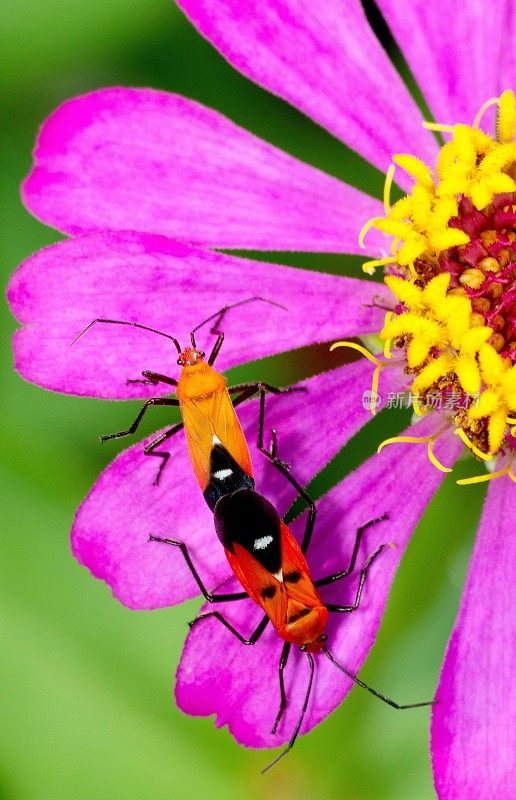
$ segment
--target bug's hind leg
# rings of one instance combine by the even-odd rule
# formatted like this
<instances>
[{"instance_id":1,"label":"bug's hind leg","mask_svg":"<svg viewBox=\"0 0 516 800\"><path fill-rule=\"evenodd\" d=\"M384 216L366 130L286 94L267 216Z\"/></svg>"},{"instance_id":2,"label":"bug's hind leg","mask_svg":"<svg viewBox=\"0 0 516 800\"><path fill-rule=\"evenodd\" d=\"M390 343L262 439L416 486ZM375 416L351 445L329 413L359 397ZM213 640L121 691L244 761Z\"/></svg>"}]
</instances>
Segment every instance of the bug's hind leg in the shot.
<instances>
[{"instance_id":1,"label":"bug's hind leg","mask_svg":"<svg viewBox=\"0 0 516 800\"><path fill-rule=\"evenodd\" d=\"M337 605L329 603L325 603L327 610L334 612L352 612L358 609L361 599L364 585L370 568L372 564L385 548L390 546L387 544L382 544L369 556L361 570L359 584L353 604L349 605Z\"/></svg>"},{"instance_id":2,"label":"bug's hind leg","mask_svg":"<svg viewBox=\"0 0 516 800\"><path fill-rule=\"evenodd\" d=\"M354 571L359 548L363 534L368 528L389 518L387 514L383 514L382 516L371 520L358 528L356 534L354 546L349 564L345 569L314 581L314 585L317 587L329 584L339 580L349 575Z\"/></svg>"},{"instance_id":3,"label":"bug's hind leg","mask_svg":"<svg viewBox=\"0 0 516 800\"><path fill-rule=\"evenodd\" d=\"M189 569L201 592L207 601L214 603L220 603L244 599L248 597L247 592L242 592L226 594L213 594L207 590L193 562L186 544L179 541L167 538L162 538L150 534L149 541L163 543L179 548Z\"/></svg>"},{"instance_id":4,"label":"bug's hind leg","mask_svg":"<svg viewBox=\"0 0 516 800\"><path fill-rule=\"evenodd\" d=\"M269 621L269 618L266 614L262 619L257 627L247 639L238 631L233 626L220 612L216 611L212 612L207 612L199 615L189 623L190 629L201 621L210 618L215 618L229 630L242 644L251 646L257 642L265 629Z\"/></svg>"},{"instance_id":5,"label":"bug's hind leg","mask_svg":"<svg viewBox=\"0 0 516 800\"><path fill-rule=\"evenodd\" d=\"M306 503L308 507L308 512L304 535L302 540L301 547L302 552L306 553L311 540L317 513L316 503L306 491L292 475L290 472L290 465L277 457L277 433L275 429L272 429L272 436L270 448L268 449L263 445L265 421L265 391L260 391L260 403L257 446L259 450L287 480L296 490L298 494Z\"/></svg>"}]
</instances>

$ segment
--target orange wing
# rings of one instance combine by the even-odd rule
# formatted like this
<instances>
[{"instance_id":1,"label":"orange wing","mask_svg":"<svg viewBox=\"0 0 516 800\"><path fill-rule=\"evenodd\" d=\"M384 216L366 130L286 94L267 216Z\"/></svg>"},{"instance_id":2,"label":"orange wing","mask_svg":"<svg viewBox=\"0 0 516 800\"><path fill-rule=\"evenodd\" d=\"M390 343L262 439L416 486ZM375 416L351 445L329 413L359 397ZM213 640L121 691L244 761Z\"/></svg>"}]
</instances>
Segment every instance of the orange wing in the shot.
<instances>
[{"instance_id":1,"label":"orange wing","mask_svg":"<svg viewBox=\"0 0 516 800\"><path fill-rule=\"evenodd\" d=\"M256 603L262 607L276 629L283 625L286 619L287 609L287 598L283 582L265 568L244 548L240 544L234 543L234 552L225 549L227 559L237 578L246 592Z\"/></svg>"},{"instance_id":2,"label":"orange wing","mask_svg":"<svg viewBox=\"0 0 516 800\"><path fill-rule=\"evenodd\" d=\"M236 542L233 547L234 551L225 550L230 565L245 591L265 612L280 635L283 639L301 645L311 641L325 629L328 614L313 584L306 559L288 527L282 521L281 526L281 542L282 564L278 574L273 574L266 569L243 547Z\"/></svg>"},{"instance_id":3,"label":"orange wing","mask_svg":"<svg viewBox=\"0 0 516 800\"><path fill-rule=\"evenodd\" d=\"M195 474L203 492L207 488L210 475L210 456L216 437L248 476L252 477L253 473L249 450L225 383L225 378L207 365L202 363L195 371L191 368L181 381L178 390L188 449Z\"/></svg>"}]
</instances>

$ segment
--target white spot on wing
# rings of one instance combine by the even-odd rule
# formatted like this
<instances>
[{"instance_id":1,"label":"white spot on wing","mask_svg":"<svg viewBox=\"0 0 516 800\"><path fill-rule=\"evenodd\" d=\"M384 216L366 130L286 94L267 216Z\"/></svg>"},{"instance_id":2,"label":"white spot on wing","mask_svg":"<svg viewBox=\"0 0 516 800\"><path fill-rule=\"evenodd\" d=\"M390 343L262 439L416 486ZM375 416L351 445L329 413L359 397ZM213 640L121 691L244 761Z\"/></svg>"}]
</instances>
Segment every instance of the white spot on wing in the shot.
<instances>
[{"instance_id":1,"label":"white spot on wing","mask_svg":"<svg viewBox=\"0 0 516 800\"><path fill-rule=\"evenodd\" d=\"M224 480L224 479L229 477L233 474L233 470L228 468L227 469L223 469L216 471L212 476L218 480Z\"/></svg>"},{"instance_id":2,"label":"white spot on wing","mask_svg":"<svg viewBox=\"0 0 516 800\"><path fill-rule=\"evenodd\" d=\"M221 444L221 442L218 437L214 434L212 438L212 444L214 445Z\"/></svg>"},{"instance_id":3,"label":"white spot on wing","mask_svg":"<svg viewBox=\"0 0 516 800\"><path fill-rule=\"evenodd\" d=\"M262 537L255 540L253 546L253 550L263 550L267 548L273 541L273 537L271 535L267 535Z\"/></svg>"}]
</instances>

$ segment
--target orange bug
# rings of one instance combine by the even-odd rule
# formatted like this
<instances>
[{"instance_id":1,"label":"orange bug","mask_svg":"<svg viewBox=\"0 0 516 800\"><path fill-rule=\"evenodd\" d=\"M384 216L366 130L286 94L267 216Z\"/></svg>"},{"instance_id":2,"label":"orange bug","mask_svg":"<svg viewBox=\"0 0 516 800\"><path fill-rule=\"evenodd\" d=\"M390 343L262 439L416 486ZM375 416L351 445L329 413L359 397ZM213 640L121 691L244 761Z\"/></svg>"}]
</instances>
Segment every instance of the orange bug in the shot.
<instances>
[{"instance_id":1,"label":"orange bug","mask_svg":"<svg viewBox=\"0 0 516 800\"><path fill-rule=\"evenodd\" d=\"M365 582L371 564L388 545L382 544L367 559L361 571L355 598L351 604L339 605L324 602L319 595L318 588L338 581L353 573L363 533L368 528L386 519L386 515L369 521L357 530L353 550L348 566L337 572L313 581L306 556L314 528L317 510L314 502L290 473L288 465L276 456L277 442L274 429L270 450L263 447L264 413L264 394L261 394L257 447L289 481L308 505L308 516L300 546L271 503L252 488L240 488L219 498L213 510L216 533L224 548L228 563L245 591L231 594L214 594L208 591L194 565L186 544L172 539L151 536L150 540L179 547L202 594L210 603L224 603L249 597L264 609L265 616L247 639L218 611L202 613L191 622L190 627L208 618L216 618L244 645L255 645L270 621L284 642L278 669L280 693L280 706L272 727L272 734L276 732L288 702L284 682L284 672L292 645L296 645L308 656L310 675L300 715L286 748L262 771L265 772L289 752L296 740L308 706L314 678L315 666L313 654L322 653L341 671L357 684L397 710L431 705L432 701L401 705L366 684L337 661L327 646L328 636L325 632L330 612L355 612L359 607Z\"/></svg>"},{"instance_id":2,"label":"orange bug","mask_svg":"<svg viewBox=\"0 0 516 800\"><path fill-rule=\"evenodd\" d=\"M218 328L225 314L230 310L250 302L261 301L284 308L278 304L260 297L251 297L220 309L195 327L190 334L191 345L183 349L175 337L140 323L109 319L95 319L73 340L72 344L97 323L129 325L164 336L173 342L178 352L178 365L182 368L179 380L148 370L142 371L143 379L131 380L127 382L154 385L161 383L175 387L177 398L155 397L146 401L130 427L126 430L100 437L102 441L134 434L149 406L180 406L182 421L167 430L144 447L144 455L160 457L162 461L154 482L159 483L162 472L170 456L169 451L157 451L158 447L184 427L188 449L194 472L206 501L212 510L220 497L239 488L254 488L253 470L249 450L234 408L257 393L263 394L268 391L276 394L299 390L295 388L280 389L264 382L243 383L227 388L226 378L212 367L223 345L224 335ZM210 333L219 334L207 361L204 352L197 347L195 335L200 328L216 319ZM230 394L238 394L232 402Z\"/></svg>"}]
</instances>

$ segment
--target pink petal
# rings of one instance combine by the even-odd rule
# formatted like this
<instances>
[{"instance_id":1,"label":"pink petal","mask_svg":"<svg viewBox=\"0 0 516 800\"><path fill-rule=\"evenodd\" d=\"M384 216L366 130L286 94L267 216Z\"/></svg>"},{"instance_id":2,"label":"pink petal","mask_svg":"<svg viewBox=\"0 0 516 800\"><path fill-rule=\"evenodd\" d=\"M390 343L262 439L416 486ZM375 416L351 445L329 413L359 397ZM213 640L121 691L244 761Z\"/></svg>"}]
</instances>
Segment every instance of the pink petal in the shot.
<instances>
[{"instance_id":1,"label":"pink petal","mask_svg":"<svg viewBox=\"0 0 516 800\"><path fill-rule=\"evenodd\" d=\"M503 89L510 88L514 88L514 83L516 71L516 56L514 48L505 46L501 51L500 76L500 84ZM505 0L503 16L503 21L500 22L500 28L506 42L513 42L516 34L516 15L511 0Z\"/></svg>"},{"instance_id":2,"label":"pink petal","mask_svg":"<svg viewBox=\"0 0 516 800\"><path fill-rule=\"evenodd\" d=\"M179 5L202 34L244 75L291 103L382 170L387 170L393 152L415 152L426 158L435 158L436 150L434 139L420 127L421 114L368 24L360 2L355 0L259 0L178 0Z\"/></svg>"},{"instance_id":3,"label":"pink petal","mask_svg":"<svg viewBox=\"0 0 516 800\"><path fill-rule=\"evenodd\" d=\"M395 549L386 548L372 567L359 610L350 614L331 614L328 645L335 658L351 671L359 671L375 639L395 571L414 528L426 505L444 476L428 463L425 447L414 445L394 445L367 461L319 502L319 514L308 559L316 579L344 567L349 561L356 529L374 516L388 513L389 518L366 531L357 564L359 568L381 543L393 542ZM270 625L255 647L244 647L216 620L205 620L193 628L187 639L178 672L176 695L179 706L188 713L199 715L216 714L216 725L227 725L238 742L254 747L274 747L288 740L298 719L308 677L308 667L305 655L293 647L286 670L286 685L290 704L277 735L271 735L270 730L279 704L278 661L282 643ZM313 695L301 730L305 733L325 718L345 697L353 684L321 654L316 656L316 675ZM244 636L251 632L261 617L260 610L247 599L218 607ZM357 575L320 591L327 602L350 602L356 593ZM452 465L462 447L456 436L449 436L441 446L439 456ZM436 421L430 419L418 423L406 433L422 436L433 429ZM399 702L419 701L426 698L404 697ZM425 713L413 711L422 715L421 724L425 724Z\"/></svg>"},{"instance_id":4,"label":"pink petal","mask_svg":"<svg viewBox=\"0 0 516 800\"><path fill-rule=\"evenodd\" d=\"M177 351L166 338L127 326L97 324L70 348L73 338L96 317L140 322L178 337L181 343L187 343L190 329L225 305L258 294L284 305L288 310L260 301L229 312L223 323L226 340L216 367L226 369L238 363L320 341L379 330L383 317L382 309L367 307L375 296L386 297L386 290L375 283L245 260L195 248L158 236L127 232L92 234L60 243L40 251L26 261L11 280L8 294L14 314L25 327L15 334L16 367L26 379L58 391L109 398L145 397L156 393L156 388L125 382L139 377L145 368L178 377ZM208 350L215 343L208 326L198 334L198 342Z\"/></svg>"},{"instance_id":5,"label":"pink petal","mask_svg":"<svg viewBox=\"0 0 516 800\"><path fill-rule=\"evenodd\" d=\"M396 0L378 0L378 4L416 79L435 118L442 123L472 123L478 110L484 102L512 85L503 81L500 72L500 61L504 52L513 50L506 45L511 39L506 23L513 13L509 2L494 3L487 0L465 0L456 8L452 8L448 0L413 0L409 3L401 3Z\"/></svg>"},{"instance_id":6,"label":"pink petal","mask_svg":"<svg viewBox=\"0 0 516 800\"><path fill-rule=\"evenodd\" d=\"M358 253L358 232L367 219L382 212L379 202L327 175L300 162L239 127L215 111L182 97L145 89L104 89L66 102L42 126L35 153L35 168L24 184L24 200L31 211L42 220L68 233L77 234L102 229L133 229L167 235L193 243L224 248L345 252ZM382 238L374 233L367 245L378 253Z\"/></svg>"},{"instance_id":7,"label":"pink petal","mask_svg":"<svg viewBox=\"0 0 516 800\"><path fill-rule=\"evenodd\" d=\"M489 488L459 612L448 646L436 695L439 703L434 706L432 717L432 755L436 787L440 800L487 800L513 797L516 784L514 749L516 738L516 707L513 680L515 655L514 592L516 552L514 530L516 515L516 486L507 478L495 479Z\"/></svg>"},{"instance_id":8,"label":"pink petal","mask_svg":"<svg viewBox=\"0 0 516 800\"><path fill-rule=\"evenodd\" d=\"M73 550L76 558L96 576L109 584L115 596L127 606L138 609L169 606L200 593L179 551L170 546L149 542L149 534L183 541L187 544L207 586L212 588L229 575L230 570L213 527L213 519L196 483L187 455L182 431L167 445L172 457L164 471L159 486L152 485L158 467L157 460L144 456L142 441L121 453L99 478L77 513L72 533ZM293 459L292 474L305 485L371 417L361 403L362 390L370 380L371 365L364 360L305 381L306 392L266 397L266 445L271 426L278 430L278 456ZM266 486L282 511L286 511L296 496L295 490L253 446L257 438L258 402L254 400L237 410L251 448L257 486ZM120 428L131 421L121 410ZM346 414L342 416L343 398L346 398Z\"/></svg>"}]
</instances>

